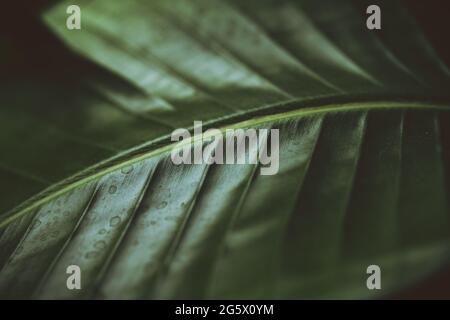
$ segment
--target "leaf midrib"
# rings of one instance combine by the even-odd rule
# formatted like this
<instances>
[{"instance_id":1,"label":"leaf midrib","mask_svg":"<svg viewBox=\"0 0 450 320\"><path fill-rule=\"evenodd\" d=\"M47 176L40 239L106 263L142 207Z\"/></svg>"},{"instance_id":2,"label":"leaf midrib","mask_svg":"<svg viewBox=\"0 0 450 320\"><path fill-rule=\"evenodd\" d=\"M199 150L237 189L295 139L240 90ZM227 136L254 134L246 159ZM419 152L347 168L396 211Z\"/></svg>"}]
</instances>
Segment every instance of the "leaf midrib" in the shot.
<instances>
[{"instance_id":1,"label":"leaf midrib","mask_svg":"<svg viewBox=\"0 0 450 320\"><path fill-rule=\"evenodd\" d=\"M169 140L171 135L166 135L123 152L111 158L101 162L58 183L50 187L26 201L20 206L5 214L6 217L0 221L0 229L5 227L17 219L62 195L115 171L152 157L157 156L170 151L175 145L179 145L179 142L166 144L151 150L140 153L138 152L146 149L150 145L154 145L159 142ZM326 104L321 106L311 107L302 107L289 111L274 113L257 117L232 124L223 126L218 128L222 134L228 129L241 129L259 126L267 123L328 113L352 112L366 110L380 110L413 109L450 111L450 106L446 103L442 103L407 101L375 101L353 102L338 104ZM186 145L201 139L201 134L182 141L181 145ZM215 123L219 123L224 120L223 118L205 122L204 131L209 128ZM192 131L194 127L190 127L186 130ZM204 137L212 137L212 135L204 135ZM250 116L250 112L245 113ZM232 117L243 115L239 114ZM302 101L298 103L303 103L306 101Z\"/></svg>"}]
</instances>

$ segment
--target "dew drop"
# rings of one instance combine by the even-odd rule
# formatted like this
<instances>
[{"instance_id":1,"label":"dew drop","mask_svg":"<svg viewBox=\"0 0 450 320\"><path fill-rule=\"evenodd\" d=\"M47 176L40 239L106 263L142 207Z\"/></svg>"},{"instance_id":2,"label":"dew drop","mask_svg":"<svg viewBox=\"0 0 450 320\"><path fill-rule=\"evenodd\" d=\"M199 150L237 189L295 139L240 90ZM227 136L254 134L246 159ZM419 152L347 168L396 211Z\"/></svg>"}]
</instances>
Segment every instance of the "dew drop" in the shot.
<instances>
[{"instance_id":1,"label":"dew drop","mask_svg":"<svg viewBox=\"0 0 450 320\"><path fill-rule=\"evenodd\" d=\"M100 229L98 233L102 235L106 233L108 231L105 229L101 229L101 231Z\"/></svg>"},{"instance_id":2,"label":"dew drop","mask_svg":"<svg viewBox=\"0 0 450 320\"><path fill-rule=\"evenodd\" d=\"M121 218L117 216L116 216L110 219L110 226L114 227L118 225L121 221Z\"/></svg>"},{"instance_id":3,"label":"dew drop","mask_svg":"<svg viewBox=\"0 0 450 320\"><path fill-rule=\"evenodd\" d=\"M157 209L162 209L166 207L167 206L167 202L165 201L161 202L157 207Z\"/></svg>"},{"instance_id":4,"label":"dew drop","mask_svg":"<svg viewBox=\"0 0 450 320\"><path fill-rule=\"evenodd\" d=\"M94 246L95 248L100 250L105 248L106 246L106 242L102 240L98 241L94 244Z\"/></svg>"},{"instance_id":5,"label":"dew drop","mask_svg":"<svg viewBox=\"0 0 450 320\"><path fill-rule=\"evenodd\" d=\"M133 167L132 165L128 166L127 166L121 169L121 172L124 174L128 174L132 172L134 168Z\"/></svg>"},{"instance_id":6,"label":"dew drop","mask_svg":"<svg viewBox=\"0 0 450 320\"><path fill-rule=\"evenodd\" d=\"M115 185L111 185L113 186L110 186L108 192L111 194L115 194L117 190L117 187Z\"/></svg>"}]
</instances>

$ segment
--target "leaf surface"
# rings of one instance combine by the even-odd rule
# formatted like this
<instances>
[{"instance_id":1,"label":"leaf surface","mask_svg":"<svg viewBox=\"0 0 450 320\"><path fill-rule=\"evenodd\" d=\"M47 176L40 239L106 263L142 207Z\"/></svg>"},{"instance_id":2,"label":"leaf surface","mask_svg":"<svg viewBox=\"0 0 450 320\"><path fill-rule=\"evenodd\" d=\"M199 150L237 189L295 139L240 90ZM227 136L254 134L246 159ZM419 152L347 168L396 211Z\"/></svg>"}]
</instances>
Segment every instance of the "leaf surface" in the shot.
<instances>
[{"instance_id":1,"label":"leaf surface","mask_svg":"<svg viewBox=\"0 0 450 320\"><path fill-rule=\"evenodd\" d=\"M449 100L448 96L449 72L406 13L397 3L389 2L384 24L397 26L403 33L390 28L379 33L365 29L365 16L352 1L259 1L209 0L181 1L95 1L82 1L82 31L69 31L65 26L67 3L63 2L46 11L42 19L72 51L102 68L84 72L68 86L64 83L21 83L27 95L18 94L13 81L3 98L2 124L0 170L3 191L0 224L0 292L4 298L182 298L359 298L383 296L404 288L445 266L449 253ZM280 129L280 168L275 176L260 175L260 165L174 165L170 158L170 132L179 127L191 128L194 120L203 120L206 127ZM383 274L383 292L368 291L366 268L373 263L381 267ZM67 266L74 264L82 268L83 290L66 290ZM248 157L256 156L256 150L249 149ZM24 137L20 143L10 137Z\"/></svg>"}]
</instances>

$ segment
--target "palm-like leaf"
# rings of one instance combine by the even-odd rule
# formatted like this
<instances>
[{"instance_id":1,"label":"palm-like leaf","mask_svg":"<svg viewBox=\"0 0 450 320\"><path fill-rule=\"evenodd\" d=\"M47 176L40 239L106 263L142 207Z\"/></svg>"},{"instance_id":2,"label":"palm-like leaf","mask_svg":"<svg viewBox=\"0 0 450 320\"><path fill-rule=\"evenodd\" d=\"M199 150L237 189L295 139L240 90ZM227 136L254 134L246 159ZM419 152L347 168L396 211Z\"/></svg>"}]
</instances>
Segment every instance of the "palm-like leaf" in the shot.
<instances>
[{"instance_id":1,"label":"palm-like leaf","mask_svg":"<svg viewBox=\"0 0 450 320\"><path fill-rule=\"evenodd\" d=\"M81 1L83 30L70 32L65 26L67 3L61 3L44 14L45 21L71 49L115 74L115 78L96 72L86 72L75 87L59 86L33 83L26 96L19 97L13 89L4 98L13 107L2 110L3 154L0 175L9 189L3 193L5 211L32 192L51 184L46 190L3 215L0 232L0 291L4 297L65 298L244 298L367 297L377 294L366 289L366 266L378 263L383 271L383 289L380 294L388 294L406 286L441 267L448 257L450 224L448 206L448 95L449 73L409 17L392 0L384 6L384 25L397 27L378 33L365 29L365 16L349 1L239 1ZM177 127L191 127L194 120L202 120L211 127L232 128L280 128L280 172L273 176L260 176L256 165L205 165L177 166L171 163L169 133ZM83 291L69 291L66 287L66 266L78 264L83 270ZM9 137L23 132L24 125L30 136L20 145Z\"/></svg>"}]
</instances>

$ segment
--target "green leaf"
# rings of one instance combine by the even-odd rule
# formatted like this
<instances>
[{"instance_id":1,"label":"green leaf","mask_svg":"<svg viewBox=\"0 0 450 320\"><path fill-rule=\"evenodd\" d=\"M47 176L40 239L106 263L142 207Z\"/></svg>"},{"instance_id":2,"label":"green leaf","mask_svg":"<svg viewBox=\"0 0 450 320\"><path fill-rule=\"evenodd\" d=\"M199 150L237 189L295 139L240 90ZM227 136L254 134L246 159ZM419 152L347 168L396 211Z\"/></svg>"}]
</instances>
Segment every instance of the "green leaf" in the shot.
<instances>
[{"instance_id":1,"label":"green leaf","mask_svg":"<svg viewBox=\"0 0 450 320\"><path fill-rule=\"evenodd\" d=\"M78 1L82 11L82 30L66 30L66 1L43 13L45 23L74 53L94 63L69 82L38 81L33 78L11 81L3 97L0 121L2 201L0 223L0 296L7 298L359 298L386 296L408 287L448 264L450 219L448 189L450 166L448 71L403 8L394 1L383 3L383 31L375 32L365 29L365 16L352 1L224 1L213 0L155 1L95 1ZM275 176L260 175L258 165L174 165L170 158L170 133L177 127L192 128L193 120L201 120L210 128L275 128L280 130L280 169ZM366 268L374 263L382 269L382 291L368 291ZM82 271L82 290L67 290L67 266L78 265Z\"/></svg>"}]
</instances>

